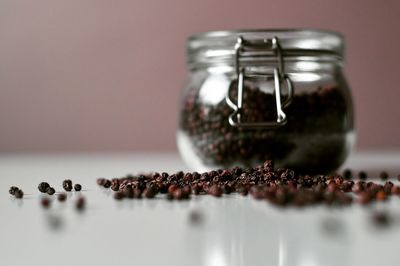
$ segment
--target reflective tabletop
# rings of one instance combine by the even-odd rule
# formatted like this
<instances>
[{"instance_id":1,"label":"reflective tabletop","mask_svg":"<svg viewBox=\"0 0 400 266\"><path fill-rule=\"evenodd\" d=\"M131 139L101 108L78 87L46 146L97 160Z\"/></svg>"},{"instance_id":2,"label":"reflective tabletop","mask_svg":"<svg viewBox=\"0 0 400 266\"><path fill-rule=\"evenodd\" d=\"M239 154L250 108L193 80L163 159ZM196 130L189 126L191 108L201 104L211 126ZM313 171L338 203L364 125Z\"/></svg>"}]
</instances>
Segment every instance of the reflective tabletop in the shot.
<instances>
[{"instance_id":1,"label":"reflective tabletop","mask_svg":"<svg viewBox=\"0 0 400 266\"><path fill-rule=\"evenodd\" d=\"M278 208L264 201L258 201L249 196L225 195L220 199L209 196L193 196L189 201L168 201L162 196L152 199L115 201L111 192L96 185L96 177L111 178L137 172L188 170L176 153L137 153L128 154L0 155L0 183L2 190L0 197L1 222L0 231L0 265L150 265L201 265L212 266L253 265L306 266L329 265L400 265L400 255L397 244L400 240L400 198L392 197L389 201L365 207L356 204L344 208L320 206L301 208ZM344 167L356 170L365 170L372 177L384 169L396 178L400 171L400 152L365 152L352 155ZM70 192L66 202L53 201L50 209L44 209L40 204L41 196L36 186L42 181L48 181L58 192L62 191L61 183L66 177L83 185L82 192ZM390 214L391 222L388 226L377 226L371 217L376 210L385 210ZM13 185L20 187L26 193L22 200L16 199L8 194L8 188ZM87 207L83 212L76 211L75 202L82 195L87 201Z\"/></svg>"}]
</instances>

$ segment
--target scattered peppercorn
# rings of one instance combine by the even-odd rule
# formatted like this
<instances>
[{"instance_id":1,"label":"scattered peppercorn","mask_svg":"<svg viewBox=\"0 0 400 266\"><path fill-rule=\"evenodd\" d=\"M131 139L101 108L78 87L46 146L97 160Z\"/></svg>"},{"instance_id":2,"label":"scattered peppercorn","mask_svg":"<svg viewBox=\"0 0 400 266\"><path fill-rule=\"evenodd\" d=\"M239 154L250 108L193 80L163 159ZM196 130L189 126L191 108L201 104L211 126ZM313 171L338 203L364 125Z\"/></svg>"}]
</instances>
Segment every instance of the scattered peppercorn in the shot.
<instances>
[{"instance_id":1,"label":"scattered peppercorn","mask_svg":"<svg viewBox=\"0 0 400 266\"><path fill-rule=\"evenodd\" d=\"M360 171L358 174L359 179L362 180L363 180L367 179L367 173L363 171Z\"/></svg>"},{"instance_id":2,"label":"scattered peppercorn","mask_svg":"<svg viewBox=\"0 0 400 266\"><path fill-rule=\"evenodd\" d=\"M110 180L106 179L103 184L103 187L106 188L110 188L112 184L112 182Z\"/></svg>"},{"instance_id":3,"label":"scattered peppercorn","mask_svg":"<svg viewBox=\"0 0 400 266\"><path fill-rule=\"evenodd\" d=\"M127 185L129 186L125 186L123 190L123 196L126 198L133 198L133 189L131 185Z\"/></svg>"},{"instance_id":4,"label":"scattered peppercorn","mask_svg":"<svg viewBox=\"0 0 400 266\"><path fill-rule=\"evenodd\" d=\"M300 175L289 169L274 169L273 161L267 161L256 167L244 169L237 167L230 169L222 169L201 173L185 173L181 171L172 174L164 173L156 173L136 175L130 175L120 178L115 178L111 181L107 179L98 179L98 184L105 187L112 186L112 190L120 191L120 194L114 194L115 199L130 198L153 198L159 193L166 193L167 200L177 200L188 199L192 193L196 195L208 194L219 198L222 194L238 193L245 196L249 193L254 199L265 200L276 206L290 206L301 207L318 204L325 204L329 206L347 206L355 202L364 205L379 201L383 201L392 195L400 195L400 187L395 186L389 181L382 185L378 183L362 181L366 178L366 172L360 171L357 176L362 180L355 182L349 169L343 176L338 174L328 175Z\"/></svg>"},{"instance_id":5,"label":"scattered peppercorn","mask_svg":"<svg viewBox=\"0 0 400 266\"><path fill-rule=\"evenodd\" d=\"M48 189L47 187L46 193L49 195L53 195L55 193L55 189L53 187L49 187Z\"/></svg>"},{"instance_id":6,"label":"scattered peppercorn","mask_svg":"<svg viewBox=\"0 0 400 266\"><path fill-rule=\"evenodd\" d=\"M349 169L347 169L343 171L343 178L347 180L348 180L352 178L352 171Z\"/></svg>"},{"instance_id":7,"label":"scattered peppercorn","mask_svg":"<svg viewBox=\"0 0 400 266\"><path fill-rule=\"evenodd\" d=\"M400 193L400 187L398 186L393 186L391 189L391 194L394 195L399 195Z\"/></svg>"},{"instance_id":8,"label":"scattered peppercorn","mask_svg":"<svg viewBox=\"0 0 400 266\"><path fill-rule=\"evenodd\" d=\"M143 192L143 196L147 198L154 198L156 194L156 191L154 189L148 188L149 189L145 189Z\"/></svg>"},{"instance_id":9,"label":"scattered peppercorn","mask_svg":"<svg viewBox=\"0 0 400 266\"><path fill-rule=\"evenodd\" d=\"M379 176L381 176L379 177L383 180L387 180L389 176L387 172L383 171L382 171Z\"/></svg>"},{"instance_id":10,"label":"scattered peppercorn","mask_svg":"<svg viewBox=\"0 0 400 266\"><path fill-rule=\"evenodd\" d=\"M17 189L14 193L15 198L21 199L22 197L23 199L24 194L22 190L21 189Z\"/></svg>"},{"instance_id":11,"label":"scattered peppercorn","mask_svg":"<svg viewBox=\"0 0 400 266\"><path fill-rule=\"evenodd\" d=\"M43 193L47 193L47 189L51 186L46 182L41 182L38 186L38 190Z\"/></svg>"},{"instance_id":12,"label":"scattered peppercorn","mask_svg":"<svg viewBox=\"0 0 400 266\"><path fill-rule=\"evenodd\" d=\"M133 190L133 197L137 199L141 198L142 196L142 191L140 189L136 188Z\"/></svg>"},{"instance_id":13,"label":"scattered peppercorn","mask_svg":"<svg viewBox=\"0 0 400 266\"><path fill-rule=\"evenodd\" d=\"M103 186L106 179L104 178L98 178L97 181L96 181L99 186Z\"/></svg>"},{"instance_id":14,"label":"scattered peppercorn","mask_svg":"<svg viewBox=\"0 0 400 266\"><path fill-rule=\"evenodd\" d=\"M209 194L215 197L221 197L223 191L222 190L219 186L215 184L216 185L211 186L208 190L208 194Z\"/></svg>"},{"instance_id":15,"label":"scattered peppercorn","mask_svg":"<svg viewBox=\"0 0 400 266\"><path fill-rule=\"evenodd\" d=\"M112 182L111 188L112 190L117 192L118 190L119 192L120 184L116 182L114 182L113 184Z\"/></svg>"},{"instance_id":16,"label":"scattered peppercorn","mask_svg":"<svg viewBox=\"0 0 400 266\"><path fill-rule=\"evenodd\" d=\"M18 189L19 191L19 188L15 186L11 186L9 190L9 194L14 195L15 195L15 193Z\"/></svg>"},{"instance_id":17,"label":"scattered peppercorn","mask_svg":"<svg viewBox=\"0 0 400 266\"><path fill-rule=\"evenodd\" d=\"M118 200L122 200L124 197L124 193L119 191L115 193L114 194L114 199Z\"/></svg>"},{"instance_id":18,"label":"scattered peppercorn","mask_svg":"<svg viewBox=\"0 0 400 266\"><path fill-rule=\"evenodd\" d=\"M81 191L82 187L80 184L75 184L74 186L74 190L77 191Z\"/></svg>"},{"instance_id":19,"label":"scattered peppercorn","mask_svg":"<svg viewBox=\"0 0 400 266\"><path fill-rule=\"evenodd\" d=\"M72 181L68 179L67 179L63 181L62 185L65 191L69 191L68 192L72 190Z\"/></svg>"}]
</instances>

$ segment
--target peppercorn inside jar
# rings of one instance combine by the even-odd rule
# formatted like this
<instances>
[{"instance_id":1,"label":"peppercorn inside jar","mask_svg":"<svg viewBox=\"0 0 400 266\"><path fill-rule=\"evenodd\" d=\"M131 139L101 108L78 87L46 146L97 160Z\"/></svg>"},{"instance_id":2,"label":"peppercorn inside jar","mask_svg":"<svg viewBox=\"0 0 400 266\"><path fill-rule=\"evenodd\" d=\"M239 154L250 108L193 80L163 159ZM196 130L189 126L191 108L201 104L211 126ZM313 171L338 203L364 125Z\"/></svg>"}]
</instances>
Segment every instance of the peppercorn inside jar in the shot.
<instances>
[{"instance_id":1,"label":"peppercorn inside jar","mask_svg":"<svg viewBox=\"0 0 400 266\"><path fill-rule=\"evenodd\" d=\"M188 59L189 77L182 95L179 124L177 139L178 148L184 160L193 170L200 171L235 166L251 167L267 160L274 160L276 167L288 167L303 173L327 173L335 170L344 162L354 144L353 110L350 90L342 70L344 43L340 34L318 30L246 30L244 31L220 31L203 33L190 37L188 41Z\"/></svg>"}]
</instances>

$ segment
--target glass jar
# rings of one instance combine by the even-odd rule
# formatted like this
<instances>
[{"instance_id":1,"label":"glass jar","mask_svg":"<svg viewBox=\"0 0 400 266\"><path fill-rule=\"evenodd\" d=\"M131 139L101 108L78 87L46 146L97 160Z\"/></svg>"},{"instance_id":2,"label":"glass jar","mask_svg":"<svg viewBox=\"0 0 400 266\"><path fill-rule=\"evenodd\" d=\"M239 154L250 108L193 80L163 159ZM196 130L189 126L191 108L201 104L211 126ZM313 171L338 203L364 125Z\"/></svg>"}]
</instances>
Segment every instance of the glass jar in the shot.
<instances>
[{"instance_id":1,"label":"glass jar","mask_svg":"<svg viewBox=\"0 0 400 266\"><path fill-rule=\"evenodd\" d=\"M333 32L317 30L241 30L207 32L190 37L188 41L188 58L189 78L182 95L177 142L178 148L184 160L193 170L200 171L237 166L252 167L267 160L274 160L276 167L287 167L302 173L327 173L336 169L344 162L354 143L354 129L351 93L343 73L343 58L344 42L341 35Z\"/></svg>"}]
</instances>

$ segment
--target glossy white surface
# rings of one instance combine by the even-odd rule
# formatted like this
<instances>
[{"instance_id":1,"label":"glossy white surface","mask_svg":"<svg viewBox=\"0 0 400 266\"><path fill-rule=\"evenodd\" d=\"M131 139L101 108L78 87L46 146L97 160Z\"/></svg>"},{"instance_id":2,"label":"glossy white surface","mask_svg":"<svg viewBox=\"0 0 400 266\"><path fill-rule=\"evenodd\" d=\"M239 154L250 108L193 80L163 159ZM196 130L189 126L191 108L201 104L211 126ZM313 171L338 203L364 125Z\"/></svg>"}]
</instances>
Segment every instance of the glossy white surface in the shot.
<instances>
[{"instance_id":1,"label":"glossy white surface","mask_svg":"<svg viewBox=\"0 0 400 266\"><path fill-rule=\"evenodd\" d=\"M322 207L299 209L279 209L263 201L256 201L249 197L230 195L218 199L208 196L194 197L191 201L169 202L162 198L150 200L136 200L117 202L112 198L112 194L98 187L95 182L98 176L111 177L144 171L173 171L185 169L177 154L141 154L95 155L56 155L52 156L16 155L0 155L0 209L1 213L0 240L0 265L143 265L194 265L215 266L254 265L305 266L328 265L400 265L400 253L397 248L400 237L400 198L394 198L389 202L367 208L356 205L343 209ZM88 205L85 212L79 213L73 208L77 193L70 193L66 203L54 202L50 210L43 210L39 204L40 196L36 185L45 179L61 192L61 181L66 178L81 183L85 191L81 193L86 197ZM366 169L371 175L384 169L396 175L400 173L400 153L382 153L356 154L346 163L355 169ZM389 210L395 221L389 228L377 228L371 224L370 213L376 208ZM22 188L26 194L24 200L17 200L8 195L8 189L12 184ZM190 222L190 214L194 211L201 214L202 220L197 223Z\"/></svg>"}]
</instances>

